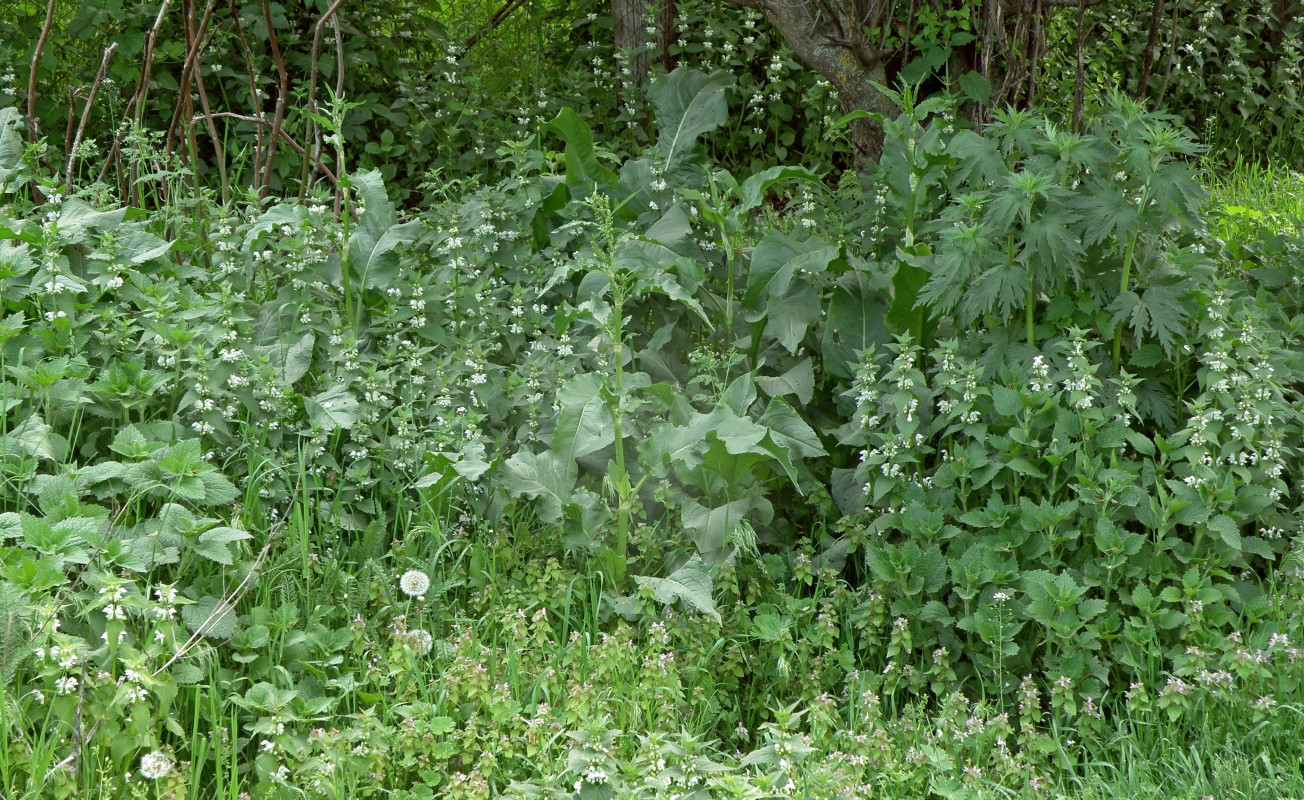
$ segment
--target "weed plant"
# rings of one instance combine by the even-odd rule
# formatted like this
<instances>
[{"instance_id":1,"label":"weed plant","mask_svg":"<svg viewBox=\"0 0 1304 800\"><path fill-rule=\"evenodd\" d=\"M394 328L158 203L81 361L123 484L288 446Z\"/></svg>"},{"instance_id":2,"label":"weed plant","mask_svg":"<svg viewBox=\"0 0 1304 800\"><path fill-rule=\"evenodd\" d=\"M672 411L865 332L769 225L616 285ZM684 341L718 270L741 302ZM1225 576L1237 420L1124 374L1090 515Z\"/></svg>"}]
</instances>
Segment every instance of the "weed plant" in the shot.
<instances>
[{"instance_id":1,"label":"weed plant","mask_svg":"<svg viewBox=\"0 0 1304 800\"><path fill-rule=\"evenodd\" d=\"M916 106L907 90L879 171L832 181L806 168L774 167L741 179L711 161L705 139L728 124L728 75L680 69L651 88L657 137L618 166L604 157L579 114L559 112L545 131L563 150L503 148L512 176L403 217L376 170L344 172L342 198L196 200L192 211L145 212L45 175L13 112L0 110L0 409L0 736L0 795L7 797L882 797L1304 797L1299 730L1304 563L1299 544L1297 231L1249 225L1222 186L1208 203L1191 161L1198 148L1174 121L1118 99L1087 134L1067 134L1038 112L1005 115L983 132L963 129L951 100Z\"/></svg>"}]
</instances>

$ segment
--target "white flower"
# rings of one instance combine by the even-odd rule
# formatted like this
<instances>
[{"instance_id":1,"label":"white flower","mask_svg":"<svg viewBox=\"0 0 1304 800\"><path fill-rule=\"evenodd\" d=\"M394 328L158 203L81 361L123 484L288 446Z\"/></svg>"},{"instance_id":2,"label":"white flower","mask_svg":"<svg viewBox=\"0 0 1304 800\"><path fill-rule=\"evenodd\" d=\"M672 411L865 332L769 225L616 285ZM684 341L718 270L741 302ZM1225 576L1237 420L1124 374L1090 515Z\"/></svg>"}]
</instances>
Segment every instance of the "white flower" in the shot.
<instances>
[{"instance_id":1,"label":"white flower","mask_svg":"<svg viewBox=\"0 0 1304 800\"><path fill-rule=\"evenodd\" d=\"M430 582L429 578L425 573L415 570L411 570L404 573L400 578L399 583L399 587L402 592L409 596L416 597L423 596L430 587Z\"/></svg>"},{"instance_id":2,"label":"white flower","mask_svg":"<svg viewBox=\"0 0 1304 800\"><path fill-rule=\"evenodd\" d=\"M147 779L155 780L165 777L170 774L173 768L173 762L162 751L153 751L142 756L140 764L140 774Z\"/></svg>"},{"instance_id":3,"label":"white flower","mask_svg":"<svg viewBox=\"0 0 1304 800\"><path fill-rule=\"evenodd\" d=\"M58 678L55 683L56 689L60 694L70 694L76 691L78 684L77 678L69 676Z\"/></svg>"}]
</instances>

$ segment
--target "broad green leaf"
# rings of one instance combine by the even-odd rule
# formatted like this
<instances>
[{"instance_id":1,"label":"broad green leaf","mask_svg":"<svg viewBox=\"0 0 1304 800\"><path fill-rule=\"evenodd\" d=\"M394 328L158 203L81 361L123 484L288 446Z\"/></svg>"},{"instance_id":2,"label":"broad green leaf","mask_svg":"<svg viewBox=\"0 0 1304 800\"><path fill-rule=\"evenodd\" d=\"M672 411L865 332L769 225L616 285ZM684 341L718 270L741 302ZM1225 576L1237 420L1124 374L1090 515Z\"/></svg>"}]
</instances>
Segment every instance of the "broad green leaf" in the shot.
<instances>
[{"instance_id":1,"label":"broad green leaf","mask_svg":"<svg viewBox=\"0 0 1304 800\"><path fill-rule=\"evenodd\" d=\"M871 286L865 276L858 271L844 276L833 291L826 313L821 347L825 369L834 376L845 379L853 378L860 361L858 353L889 342L889 336L885 321L888 305L886 294Z\"/></svg>"},{"instance_id":2,"label":"broad green leaf","mask_svg":"<svg viewBox=\"0 0 1304 800\"><path fill-rule=\"evenodd\" d=\"M614 440L614 422L602 393L603 377L595 373L589 373L572 378L563 385L558 394L558 402L561 407L552 439L552 451L565 462L572 462L612 444Z\"/></svg>"},{"instance_id":3,"label":"broad green leaf","mask_svg":"<svg viewBox=\"0 0 1304 800\"><path fill-rule=\"evenodd\" d=\"M718 400L717 405L728 409L736 415L741 417L746 415L757 398L757 393L754 379L752 373L747 373L738 377L727 387Z\"/></svg>"},{"instance_id":4,"label":"broad green leaf","mask_svg":"<svg viewBox=\"0 0 1304 800\"><path fill-rule=\"evenodd\" d=\"M659 133L658 143L667 171L674 170L694 146L698 137L723 125L728 121L728 105L724 93L733 83L733 78L723 71L707 74L682 66L670 73L654 80L648 91Z\"/></svg>"},{"instance_id":5,"label":"broad green leaf","mask_svg":"<svg viewBox=\"0 0 1304 800\"><path fill-rule=\"evenodd\" d=\"M681 518L684 528L692 534L692 539L702 557L713 564L721 557L729 537L739 523L745 518L753 502L747 497L713 508L708 508L691 499L687 499L681 507Z\"/></svg>"},{"instance_id":6,"label":"broad green leaf","mask_svg":"<svg viewBox=\"0 0 1304 800\"><path fill-rule=\"evenodd\" d=\"M790 180L808 184L817 182L820 178L817 174L804 167L785 166L781 165L767 169L746 179L738 189L739 204L732 210L732 214L739 217L761 205L769 189L779 183Z\"/></svg>"},{"instance_id":7,"label":"broad green leaf","mask_svg":"<svg viewBox=\"0 0 1304 800\"><path fill-rule=\"evenodd\" d=\"M398 277L400 262L395 249L401 244L414 241L420 232L420 224L418 220L396 225L394 207L388 197L379 171L372 170L354 175L351 179L365 208L359 218L359 225L350 235L349 244L350 268L357 277L357 284L363 288L374 288L388 286Z\"/></svg>"},{"instance_id":8,"label":"broad green leaf","mask_svg":"<svg viewBox=\"0 0 1304 800\"><path fill-rule=\"evenodd\" d=\"M15 444L29 456L44 460L62 460L67 451L67 442L47 425L39 414L33 413L2 438Z\"/></svg>"},{"instance_id":9,"label":"broad green leaf","mask_svg":"<svg viewBox=\"0 0 1304 800\"><path fill-rule=\"evenodd\" d=\"M651 589L655 601L668 605L680 601L714 619L718 624L721 620L712 596L713 582L701 558L694 555L689 561L666 578L658 578L646 576L637 576L634 580L640 585Z\"/></svg>"},{"instance_id":10,"label":"broad green leaf","mask_svg":"<svg viewBox=\"0 0 1304 800\"><path fill-rule=\"evenodd\" d=\"M239 629L238 620L235 608L224 599L207 595L200 598L196 603L185 605L182 609L182 617L191 630L213 639L227 639L235 635Z\"/></svg>"},{"instance_id":11,"label":"broad green leaf","mask_svg":"<svg viewBox=\"0 0 1304 800\"><path fill-rule=\"evenodd\" d=\"M981 105L986 105L990 99L992 91L992 86L989 80L979 72L972 70L959 77L958 82L961 91L968 98Z\"/></svg>"},{"instance_id":12,"label":"broad green leaf","mask_svg":"<svg viewBox=\"0 0 1304 800\"><path fill-rule=\"evenodd\" d=\"M355 396L342 386L337 385L311 398L302 398L311 424L327 432L338 428L347 429L357 422L361 415L361 407Z\"/></svg>"},{"instance_id":13,"label":"broad green leaf","mask_svg":"<svg viewBox=\"0 0 1304 800\"><path fill-rule=\"evenodd\" d=\"M764 333L778 341L789 353L795 354L799 350L808 330L819 322L821 314L820 298L819 293L813 286L803 285L781 298L772 299L765 314L766 322Z\"/></svg>"},{"instance_id":14,"label":"broad green leaf","mask_svg":"<svg viewBox=\"0 0 1304 800\"><path fill-rule=\"evenodd\" d=\"M12 175L16 173L21 162L25 149L23 138L19 131L23 120L16 105L0 109L0 190L8 190L7 184Z\"/></svg>"},{"instance_id":15,"label":"broad green leaf","mask_svg":"<svg viewBox=\"0 0 1304 800\"><path fill-rule=\"evenodd\" d=\"M127 218L128 209L122 208L105 211L97 211L83 201L73 198L64 202L56 219L60 237L65 243L79 243L84 242L90 232L102 232L115 228Z\"/></svg>"},{"instance_id":16,"label":"broad green leaf","mask_svg":"<svg viewBox=\"0 0 1304 800\"><path fill-rule=\"evenodd\" d=\"M761 376L756 378L757 385L771 397L778 397L792 395L797 398L798 403L804 405L810 402L813 396L814 388L814 372L812 359L806 358L779 377L767 377Z\"/></svg>"},{"instance_id":17,"label":"broad green leaf","mask_svg":"<svg viewBox=\"0 0 1304 800\"><path fill-rule=\"evenodd\" d=\"M806 457L821 457L827 455L817 434L805 421L795 409L780 397L774 397L758 421L760 425L767 427L771 438L777 445L789 451L799 458Z\"/></svg>"},{"instance_id":18,"label":"broad green leaf","mask_svg":"<svg viewBox=\"0 0 1304 800\"><path fill-rule=\"evenodd\" d=\"M1242 548L1242 539L1239 527L1233 519L1222 514L1212 517L1208 524L1210 529L1217 534L1224 543L1235 552L1240 552Z\"/></svg>"},{"instance_id":19,"label":"broad green leaf","mask_svg":"<svg viewBox=\"0 0 1304 800\"><path fill-rule=\"evenodd\" d=\"M748 269L743 306L754 311L763 311L769 300L786 294L796 273L820 274L840 255L841 246L831 245L817 237L799 239L772 228L754 248Z\"/></svg>"},{"instance_id":20,"label":"broad green leaf","mask_svg":"<svg viewBox=\"0 0 1304 800\"><path fill-rule=\"evenodd\" d=\"M617 174L599 162L594 146L592 131L586 122L568 106L562 109L556 118L543 126L545 130L549 130L559 135L565 143L566 184L573 187L587 186L593 184L600 186L614 185L617 181Z\"/></svg>"},{"instance_id":21,"label":"broad green leaf","mask_svg":"<svg viewBox=\"0 0 1304 800\"><path fill-rule=\"evenodd\" d=\"M991 390L994 406L997 413L1006 417L1016 417L1022 410L1022 399L1017 391L1001 385L994 385Z\"/></svg>"},{"instance_id":22,"label":"broad green leaf","mask_svg":"<svg viewBox=\"0 0 1304 800\"><path fill-rule=\"evenodd\" d=\"M564 509L571 501L577 475L577 468L573 460L565 460L552 451L546 451L537 455L527 450L521 450L504 463L503 485L512 495L525 496L538 501L538 513L541 520L548 523L556 523L562 519Z\"/></svg>"},{"instance_id":23,"label":"broad green leaf","mask_svg":"<svg viewBox=\"0 0 1304 800\"><path fill-rule=\"evenodd\" d=\"M235 562L228 547L230 543L253 538L247 532L228 527L218 527L206 531L200 534L192 547L196 553L208 559L224 565L230 565Z\"/></svg>"},{"instance_id":24,"label":"broad green leaf","mask_svg":"<svg viewBox=\"0 0 1304 800\"><path fill-rule=\"evenodd\" d=\"M277 372L280 383L285 387L293 385L307 373L311 365L315 343L315 333L308 332L294 340L285 335L278 337L274 343L258 348L259 353L267 357Z\"/></svg>"},{"instance_id":25,"label":"broad green leaf","mask_svg":"<svg viewBox=\"0 0 1304 800\"><path fill-rule=\"evenodd\" d=\"M125 235L120 242L123 254L129 264L138 265L166 255L173 248L173 243L166 241L143 230L137 229Z\"/></svg>"}]
</instances>

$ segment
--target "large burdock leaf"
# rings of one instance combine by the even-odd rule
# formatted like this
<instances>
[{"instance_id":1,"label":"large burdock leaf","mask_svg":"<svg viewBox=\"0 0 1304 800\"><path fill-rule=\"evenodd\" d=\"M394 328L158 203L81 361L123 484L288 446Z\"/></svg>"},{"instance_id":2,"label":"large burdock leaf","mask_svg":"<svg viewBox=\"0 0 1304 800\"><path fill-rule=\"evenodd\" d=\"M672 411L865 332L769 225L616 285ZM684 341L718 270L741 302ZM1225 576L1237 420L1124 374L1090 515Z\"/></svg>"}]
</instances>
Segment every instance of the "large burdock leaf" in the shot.
<instances>
[{"instance_id":1,"label":"large burdock leaf","mask_svg":"<svg viewBox=\"0 0 1304 800\"><path fill-rule=\"evenodd\" d=\"M503 483L506 489L514 495L530 497L538 502L537 511L541 520L550 523L555 523L561 520L566 506L571 503L578 470L573 460L565 460L553 451L546 451L537 455L527 450L522 450L504 463Z\"/></svg>"},{"instance_id":2,"label":"large burdock leaf","mask_svg":"<svg viewBox=\"0 0 1304 800\"><path fill-rule=\"evenodd\" d=\"M772 230L764 236L754 249L748 272L743 304L745 308L758 311L764 309L769 299L781 297L787 294L793 278L798 273L818 274L824 271L840 254L841 246L831 245L819 238L799 239L777 230Z\"/></svg>"},{"instance_id":3,"label":"large burdock leaf","mask_svg":"<svg viewBox=\"0 0 1304 800\"><path fill-rule=\"evenodd\" d=\"M724 125L728 119L728 104L723 92L733 84L733 77L722 71L708 74L685 67L680 67L669 74L654 81L648 92L660 133L658 143L667 171L674 170L691 151L700 135Z\"/></svg>"},{"instance_id":4,"label":"large burdock leaf","mask_svg":"<svg viewBox=\"0 0 1304 800\"><path fill-rule=\"evenodd\" d=\"M568 186L579 188L587 187L591 184L606 186L615 184L618 179L614 172L600 163L595 150L592 131L586 122L570 108L563 108L555 119L542 127L559 135L566 144L565 152L566 174L565 179Z\"/></svg>"},{"instance_id":5,"label":"large burdock leaf","mask_svg":"<svg viewBox=\"0 0 1304 800\"><path fill-rule=\"evenodd\" d=\"M350 268L362 288L386 287L398 277L400 262L396 249L400 244L414 241L419 233L419 221L396 224L394 206L388 198L379 170L371 170L351 177L364 210L359 217L358 226L349 237Z\"/></svg>"},{"instance_id":6,"label":"large burdock leaf","mask_svg":"<svg viewBox=\"0 0 1304 800\"><path fill-rule=\"evenodd\" d=\"M601 392L603 380L599 374L591 373L578 376L566 382L558 393L558 400L561 408L552 440L553 452L564 461L574 461L599 450L614 442L614 423Z\"/></svg>"},{"instance_id":7,"label":"large burdock leaf","mask_svg":"<svg viewBox=\"0 0 1304 800\"><path fill-rule=\"evenodd\" d=\"M701 558L696 555L665 579L646 576L637 576L634 580L640 585L651 589L655 601L668 605L680 601L719 622L721 618L717 610L712 596L713 582Z\"/></svg>"},{"instance_id":8,"label":"large burdock leaf","mask_svg":"<svg viewBox=\"0 0 1304 800\"><path fill-rule=\"evenodd\" d=\"M738 525L745 519L752 506L752 499L742 498L715 508L708 508L691 499L686 500L682 506L681 515L684 528L692 533L692 538L700 553L706 558L718 563L730 536Z\"/></svg>"}]
</instances>

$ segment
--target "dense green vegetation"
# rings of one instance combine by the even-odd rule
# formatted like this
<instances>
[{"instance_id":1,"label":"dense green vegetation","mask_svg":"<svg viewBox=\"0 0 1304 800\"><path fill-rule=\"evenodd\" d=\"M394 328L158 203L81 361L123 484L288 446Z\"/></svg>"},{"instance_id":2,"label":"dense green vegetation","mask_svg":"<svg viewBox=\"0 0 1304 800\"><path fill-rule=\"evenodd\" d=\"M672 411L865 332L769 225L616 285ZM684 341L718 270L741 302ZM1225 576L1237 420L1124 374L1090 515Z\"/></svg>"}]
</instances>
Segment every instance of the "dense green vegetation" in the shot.
<instances>
[{"instance_id":1,"label":"dense green vegetation","mask_svg":"<svg viewBox=\"0 0 1304 800\"><path fill-rule=\"evenodd\" d=\"M1304 543L1301 526L1304 191L1295 99L1276 90L1298 77L1299 20L1292 7L1173 6L1160 53L1186 53L1194 31L1245 47L1201 49L1200 70L1138 72L1144 27L1122 1L1089 10L1099 35L1086 59L1087 9L1042 9L1039 105L987 108L998 89L988 75L954 70L980 27L974 5L926 5L899 26L879 159L859 166L834 86L803 67L760 13L682 2L671 41L640 82L608 39L609 8L530 6L493 25L489 9L196 6L169 17L150 4L19 7L25 38L0 47L0 495L0 799L24 798L1165 798L1304 798ZM102 46L93 32L124 32L98 80L69 55ZM199 75L210 82L189 107L161 100ZM261 103L255 73L280 87Z\"/></svg>"}]
</instances>

